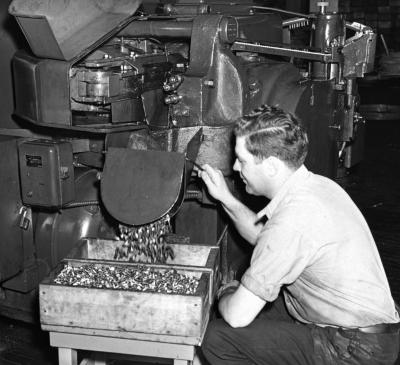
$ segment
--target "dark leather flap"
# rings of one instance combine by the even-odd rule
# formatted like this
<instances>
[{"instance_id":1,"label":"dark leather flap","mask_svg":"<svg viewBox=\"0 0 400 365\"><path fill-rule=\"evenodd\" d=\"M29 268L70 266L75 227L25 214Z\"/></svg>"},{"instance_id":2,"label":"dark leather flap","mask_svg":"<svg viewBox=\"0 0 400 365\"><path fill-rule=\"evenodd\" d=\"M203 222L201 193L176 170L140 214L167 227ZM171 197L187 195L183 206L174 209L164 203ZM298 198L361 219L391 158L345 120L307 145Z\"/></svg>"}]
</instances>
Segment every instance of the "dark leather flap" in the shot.
<instances>
[{"instance_id":1,"label":"dark leather flap","mask_svg":"<svg viewBox=\"0 0 400 365\"><path fill-rule=\"evenodd\" d=\"M142 225L155 221L171 211L175 207L180 205L184 196L184 189L185 155L181 153L149 150L134 150L122 148L109 148L106 159L101 181L101 197L107 211L117 220L127 225Z\"/></svg>"}]
</instances>

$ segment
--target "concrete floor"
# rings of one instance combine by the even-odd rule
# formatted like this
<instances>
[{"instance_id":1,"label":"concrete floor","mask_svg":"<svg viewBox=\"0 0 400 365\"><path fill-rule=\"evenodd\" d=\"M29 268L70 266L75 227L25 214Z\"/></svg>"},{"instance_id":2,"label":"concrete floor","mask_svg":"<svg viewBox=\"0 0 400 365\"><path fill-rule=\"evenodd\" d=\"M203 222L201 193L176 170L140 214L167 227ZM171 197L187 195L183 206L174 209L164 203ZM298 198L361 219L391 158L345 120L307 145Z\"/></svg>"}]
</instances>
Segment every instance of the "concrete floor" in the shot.
<instances>
[{"instance_id":1,"label":"concrete floor","mask_svg":"<svg viewBox=\"0 0 400 365\"><path fill-rule=\"evenodd\" d=\"M49 346L48 334L40 330L39 325L34 325L12 320L4 317L0 317L0 365L46 365L57 364L57 351Z\"/></svg>"},{"instance_id":2,"label":"concrete floor","mask_svg":"<svg viewBox=\"0 0 400 365\"><path fill-rule=\"evenodd\" d=\"M374 236L376 240L395 300L400 303L400 173L400 120L385 121L381 120L374 120L367 123L365 160L352 174L341 179L340 183L345 187L364 214L371 227ZM52 365L57 364L57 352L49 346L47 333L41 331L38 325L25 324L0 317L0 365Z\"/></svg>"}]
</instances>

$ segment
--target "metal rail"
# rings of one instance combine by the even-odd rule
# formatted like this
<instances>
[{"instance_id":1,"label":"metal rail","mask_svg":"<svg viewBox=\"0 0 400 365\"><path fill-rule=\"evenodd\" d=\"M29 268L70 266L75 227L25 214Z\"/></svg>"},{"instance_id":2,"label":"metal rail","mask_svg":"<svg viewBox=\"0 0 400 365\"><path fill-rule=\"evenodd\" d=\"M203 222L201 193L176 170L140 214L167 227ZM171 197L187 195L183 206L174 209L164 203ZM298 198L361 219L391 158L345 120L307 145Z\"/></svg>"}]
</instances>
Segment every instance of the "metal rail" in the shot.
<instances>
[{"instance_id":1,"label":"metal rail","mask_svg":"<svg viewBox=\"0 0 400 365\"><path fill-rule=\"evenodd\" d=\"M242 41L237 41L232 44L231 51L241 51L261 53L283 56L300 58L305 59L327 63L335 63L340 62L340 55L338 52L338 47L332 47L331 53L318 52L307 50L294 49L281 46L276 46L263 44L253 43Z\"/></svg>"}]
</instances>

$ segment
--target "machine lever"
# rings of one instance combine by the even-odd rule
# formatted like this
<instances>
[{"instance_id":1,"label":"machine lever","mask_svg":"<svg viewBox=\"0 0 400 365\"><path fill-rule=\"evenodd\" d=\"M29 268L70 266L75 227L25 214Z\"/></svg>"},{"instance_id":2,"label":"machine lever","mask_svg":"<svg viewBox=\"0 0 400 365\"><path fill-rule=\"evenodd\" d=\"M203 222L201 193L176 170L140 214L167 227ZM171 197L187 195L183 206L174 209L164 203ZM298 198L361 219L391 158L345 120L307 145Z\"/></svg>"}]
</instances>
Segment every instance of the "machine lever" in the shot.
<instances>
[{"instance_id":1,"label":"machine lever","mask_svg":"<svg viewBox=\"0 0 400 365\"><path fill-rule=\"evenodd\" d=\"M23 206L22 208L21 206L19 213L21 217L20 219L19 226L21 228L25 230L27 230L29 227L30 223L30 219L26 217L28 212L28 208Z\"/></svg>"},{"instance_id":2,"label":"machine lever","mask_svg":"<svg viewBox=\"0 0 400 365\"><path fill-rule=\"evenodd\" d=\"M185 157L186 161L190 162L191 163L198 169L201 171L205 170L201 167L203 166L201 166L193 160L187 157Z\"/></svg>"}]
</instances>

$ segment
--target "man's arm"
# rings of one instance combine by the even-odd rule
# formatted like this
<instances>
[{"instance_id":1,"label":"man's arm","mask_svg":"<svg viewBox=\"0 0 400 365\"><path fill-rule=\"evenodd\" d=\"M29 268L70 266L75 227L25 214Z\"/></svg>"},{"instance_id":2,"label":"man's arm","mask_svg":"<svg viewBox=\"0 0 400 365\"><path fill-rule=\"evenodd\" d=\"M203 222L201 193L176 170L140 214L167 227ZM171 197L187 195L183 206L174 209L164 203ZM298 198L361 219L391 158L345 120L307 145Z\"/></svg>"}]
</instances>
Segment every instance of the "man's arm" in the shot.
<instances>
[{"instance_id":1,"label":"man's arm","mask_svg":"<svg viewBox=\"0 0 400 365\"><path fill-rule=\"evenodd\" d=\"M202 165L203 171L199 171L199 175L203 180L206 185L211 196L220 201L224 209L229 215L241 236L246 239L249 243L254 245L257 237L262 227L262 224L258 222L258 216L241 202L237 198L232 195L220 170L213 168L207 164L203 166Z\"/></svg>"},{"instance_id":2,"label":"man's arm","mask_svg":"<svg viewBox=\"0 0 400 365\"><path fill-rule=\"evenodd\" d=\"M220 297L219 304L219 310L222 316L227 323L234 328L247 326L251 323L262 309L266 303L266 301L257 296L243 286L240 283L236 290L230 286Z\"/></svg>"}]
</instances>

